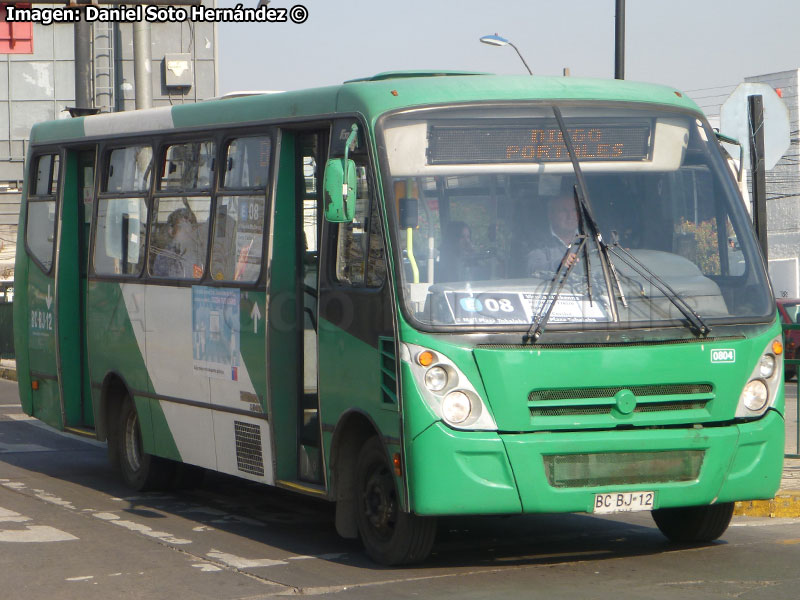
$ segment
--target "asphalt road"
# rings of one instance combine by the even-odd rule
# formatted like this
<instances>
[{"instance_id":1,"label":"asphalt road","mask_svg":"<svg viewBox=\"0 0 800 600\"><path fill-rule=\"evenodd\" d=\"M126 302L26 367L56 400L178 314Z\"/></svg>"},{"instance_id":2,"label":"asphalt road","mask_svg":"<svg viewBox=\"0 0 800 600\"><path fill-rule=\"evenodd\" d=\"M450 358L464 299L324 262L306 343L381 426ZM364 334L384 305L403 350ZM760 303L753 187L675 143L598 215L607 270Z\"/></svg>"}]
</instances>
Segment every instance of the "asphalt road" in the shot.
<instances>
[{"instance_id":1,"label":"asphalt road","mask_svg":"<svg viewBox=\"0 0 800 600\"><path fill-rule=\"evenodd\" d=\"M0 597L18 600L79 600L117 598L250 600L278 595L308 595L342 598L568 598L661 599L694 598L797 599L800 586L800 519L762 519L737 516L721 542L700 546L670 545L655 528L647 513L601 518L584 515L546 515L442 520L433 556L425 565L401 569L380 568L366 560L356 542L342 540L335 534L331 505L214 474L197 490L172 493L133 494L123 488L108 466L103 445L57 433L22 415L14 382L0 382Z\"/></svg>"}]
</instances>

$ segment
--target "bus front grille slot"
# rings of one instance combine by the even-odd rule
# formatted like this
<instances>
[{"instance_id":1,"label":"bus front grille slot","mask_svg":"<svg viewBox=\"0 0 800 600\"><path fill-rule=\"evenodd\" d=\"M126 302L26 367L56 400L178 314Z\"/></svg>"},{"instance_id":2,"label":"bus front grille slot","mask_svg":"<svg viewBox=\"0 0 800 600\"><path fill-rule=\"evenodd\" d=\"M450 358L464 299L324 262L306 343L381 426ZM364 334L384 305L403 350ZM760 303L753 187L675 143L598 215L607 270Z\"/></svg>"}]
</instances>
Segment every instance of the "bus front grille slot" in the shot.
<instances>
[{"instance_id":1,"label":"bus front grille slot","mask_svg":"<svg viewBox=\"0 0 800 600\"><path fill-rule=\"evenodd\" d=\"M234 421L237 467L239 471L258 476L264 476L265 472L264 469L262 445L261 432L261 427L256 424L247 423L239 421Z\"/></svg>"},{"instance_id":2,"label":"bus front grille slot","mask_svg":"<svg viewBox=\"0 0 800 600\"><path fill-rule=\"evenodd\" d=\"M613 404L594 405L580 405L549 407L540 407L534 406L529 409L532 417L554 417L588 415L609 415L614 407ZM646 413L691 410L701 410L705 408L708 402L707 400L689 400L687 401L675 401L640 404L635 407L633 413Z\"/></svg>"},{"instance_id":3,"label":"bus front grille slot","mask_svg":"<svg viewBox=\"0 0 800 600\"><path fill-rule=\"evenodd\" d=\"M663 396L704 394L709 396L713 391L711 384L699 383L684 384L641 385L552 389L540 389L531 391L528 397L529 402L554 401L558 400L597 399L606 398L610 400L619 392L623 390L629 390L638 398L645 396Z\"/></svg>"},{"instance_id":4,"label":"bus front grille slot","mask_svg":"<svg viewBox=\"0 0 800 600\"><path fill-rule=\"evenodd\" d=\"M705 450L677 450L672 451L638 452L621 452L547 455L543 457L544 466L549 485L556 488L582 488L589 487L648 484L693 481L698 478L705 454Z\"/></svg>"}]
</instances>

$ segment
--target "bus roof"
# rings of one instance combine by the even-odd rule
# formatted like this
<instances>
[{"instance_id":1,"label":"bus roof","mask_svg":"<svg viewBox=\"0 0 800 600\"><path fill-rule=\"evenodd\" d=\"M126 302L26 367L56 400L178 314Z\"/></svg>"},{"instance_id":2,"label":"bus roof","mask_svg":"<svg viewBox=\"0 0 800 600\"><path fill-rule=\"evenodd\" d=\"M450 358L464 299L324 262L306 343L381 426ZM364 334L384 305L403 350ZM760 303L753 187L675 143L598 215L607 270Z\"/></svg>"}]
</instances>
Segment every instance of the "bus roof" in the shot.
<instances>
[{"instance_id":1,"label":"bus roof","mask_svg":"<svg viewBox=\"0 0 800 600\"><path fill-rule=\"evenodd\" d=\"M418 106L477 101L546 100L586 100L644 102L700 110L692 100L673 88L659 85L620 80L535 76L503 76L474 73L438 71L406 71L393 73L381 73L372 77L350 81L341 85L275 94L258 94L241 97L135 111L112 113L39 123L32 128L31 144L41 144L96 137L155 132L164 130L229 124L233 125L287 118L299 118L338 113L362 113L371 122L387 111Z\"/></svg>"}]
</instances>

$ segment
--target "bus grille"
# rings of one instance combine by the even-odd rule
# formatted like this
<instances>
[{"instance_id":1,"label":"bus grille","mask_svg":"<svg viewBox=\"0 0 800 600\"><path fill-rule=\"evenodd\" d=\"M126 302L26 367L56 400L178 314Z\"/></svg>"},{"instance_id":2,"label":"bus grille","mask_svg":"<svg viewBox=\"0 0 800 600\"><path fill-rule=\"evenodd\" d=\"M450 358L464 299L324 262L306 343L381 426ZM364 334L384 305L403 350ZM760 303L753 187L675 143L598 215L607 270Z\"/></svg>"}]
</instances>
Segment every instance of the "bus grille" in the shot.
<instances>
[{"instance_id":1,"label":"bus grille","mask_svg":"<svg viewBox=\"0 0 800 600\"><path fill-rule=\"evenodd\" d=\"M557 488L579 488L618 485L632 485L692 481L698 478L705 454L704 450L681 450L677 451L600 453L547 455L543 457L545 471L550 486Z\"/></svg>"},{"instance_id":2,"label":"bus grille","mask_svg":"<svg viewBox=\"0 0 800 600\"><path fill-rule=\"evenodd\" d=\"M641 396L656 396L698 394L711 394L713 387L708 384L669 384L663 385L616 386L612 387L577 388L534 390L529 394L529 402L574 399L613 398L619 391L627 389L633 393L637 398Z\"/></svg>"},{"instance_id":3,"label":"bus grille","mask_svg":"<svg viewBox=\"0 0 800 600\"><path fill-rule=\"evenodd\" d=\"M616 406L615 394L623 390L629 390L636 398L636 405L632 413L654 413L674 411L703 410L713 398L713 387L708 384L670 384L664 385L613 386L607 387L552 389L533 390L528 397L531 417L567 417L585 415L609 415Z\"/></svg>"},{"instance_id":4,"label":"bus grille","mask_svg":"<svg viewBox=\"0 0 800 600\"><path fill-rule=\"evenodd\" d=\"M234 420L237 467L242 472L258 476L264 476L264 468L261 435L261 429L259 425L242 422Z\"/></svg>"},{"instance_id":5,"label":"bus grille","mask_svg":"<svg viewBox=\"0 0 800 600\"><path fill-rule=\"evenodd\" d=\"M604 405L594 405L588 406L584 405L560 407L548 407L544 408L536 407L531 407L530 412L532 416L548 417L561 416L596 415L604 415L609 414L614 407L611 403ZM663 402L637 405L633 412L636 413L646 413L685 410L701 410L705 408L708 400L701 400L699 401L689 401Z\"/></svg>"}]
</instances>

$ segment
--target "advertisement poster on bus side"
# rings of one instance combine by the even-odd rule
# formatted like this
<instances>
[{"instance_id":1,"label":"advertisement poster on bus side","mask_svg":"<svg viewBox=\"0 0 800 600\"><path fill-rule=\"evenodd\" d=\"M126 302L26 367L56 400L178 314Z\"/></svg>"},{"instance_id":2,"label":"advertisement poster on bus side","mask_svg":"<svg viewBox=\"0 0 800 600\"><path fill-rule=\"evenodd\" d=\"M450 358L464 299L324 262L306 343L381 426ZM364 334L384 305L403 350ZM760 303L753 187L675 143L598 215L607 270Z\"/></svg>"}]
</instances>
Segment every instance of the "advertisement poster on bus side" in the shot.
<instances>
[{"instance_id":1,"label":"advertisement poster on bus side","mask_svg":"<svg viewBox=\"0 0 800 600\"><path fill-rule=\"evenodd\" d=\"M212 378L238 381L238 371L240 363L240 291L236 289L215 288L203 286L192 286L193 358L193 367L195 374L202 375Z\"/></svg>"}]
</instances>

